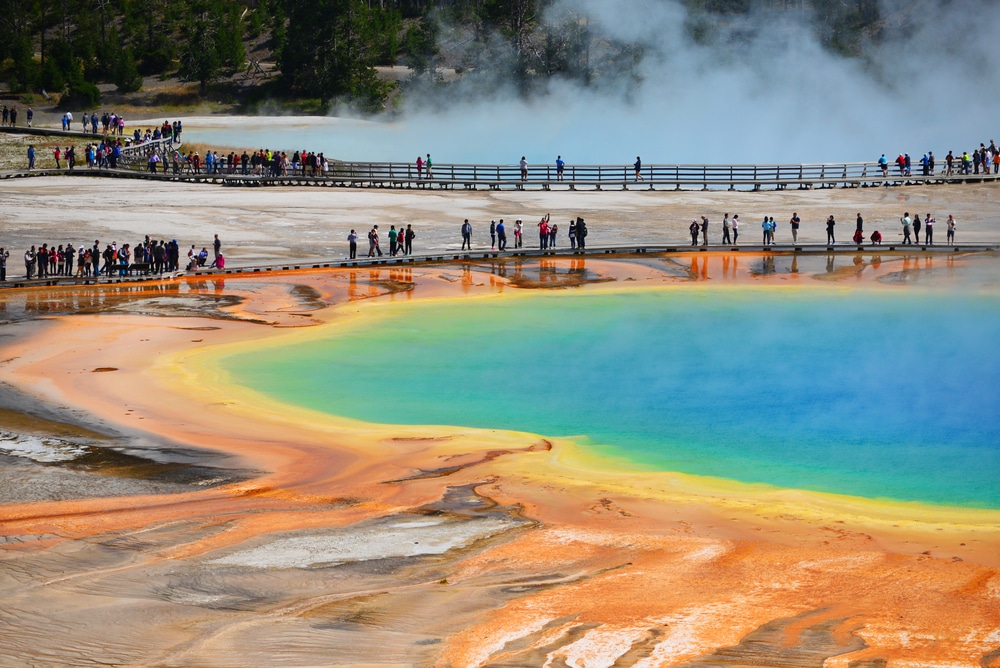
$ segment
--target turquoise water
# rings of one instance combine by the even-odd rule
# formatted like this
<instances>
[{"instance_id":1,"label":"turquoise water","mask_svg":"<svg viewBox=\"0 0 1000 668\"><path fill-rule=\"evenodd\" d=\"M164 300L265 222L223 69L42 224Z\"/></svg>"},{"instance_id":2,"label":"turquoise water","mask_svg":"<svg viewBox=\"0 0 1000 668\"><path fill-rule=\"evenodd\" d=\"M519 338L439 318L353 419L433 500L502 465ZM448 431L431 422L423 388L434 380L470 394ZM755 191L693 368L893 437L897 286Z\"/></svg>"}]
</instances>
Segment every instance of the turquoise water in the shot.
<instances>
[{"instance_id":1,"label":"turquoise water","mask_svg":"<svg viewBox=\"0 0 1000 668\"><path fill-rule=\"evenodd\" d=\"M1000 304L995 296L865 290L691 289L593 294L564 292L515 298L387 305L367 325L329 330L329 338L229 357L223 363L235 381L281 400L338 415L379 423L456 425L519 430L557 437L570 436L601 451L633 460L638 467L682 472L792 488L940 504L1000 508L1000 359L993 341L1000 330Z\"/></svg>"}]
</instances>

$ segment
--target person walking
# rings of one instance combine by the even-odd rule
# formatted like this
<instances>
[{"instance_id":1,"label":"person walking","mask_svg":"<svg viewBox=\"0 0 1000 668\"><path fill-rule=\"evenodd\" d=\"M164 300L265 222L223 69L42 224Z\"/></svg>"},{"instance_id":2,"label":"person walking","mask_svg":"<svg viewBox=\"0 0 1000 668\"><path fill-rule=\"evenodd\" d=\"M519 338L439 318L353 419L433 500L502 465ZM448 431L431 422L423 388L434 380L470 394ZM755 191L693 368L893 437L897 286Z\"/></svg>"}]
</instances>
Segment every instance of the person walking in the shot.
<instances>
[{"instance_id":1,"label":"person walking","mask_svg":"<svg viewBox=\"0 0 1000 668\"><path fill-rule=\"evenodd\" d=\"M638 155L633 166L634 167L635 181L645 180L641 173L641 159Z\"/></svg>"},{"instance_id":2,"label":"person walking","mask_svg":"<svg viewBox=\"0 0 1000 668\"><path fill-rule=\"evenodd\" d=\"M827 230L827 242L829 246L835 244L834 228L836 223L833 215L830 215L827 220L826 224Z\"/></svg>"},{"instance_id":3,"label":"person walking","mask_svg":"<svg viewBox=\"0 0 1000 668\"><path fill-rule=\"evenodd\" d=\"M738 214L734 214L732 221L733 244L738 246L739 226L739 218Z\"/></svg>"},{"instance_id":4,"label":"person walking","mask_svg":"<svg viewBox=\"0 0 1000 668\"><path fill-rule=\"evenodd\" d=\"M911 220L908 212L905 212L903 217L900 220L901 224L903 228L903 233L904 237L903 244L912 244L911 235Z\"/></svg>"},{"instance_id":5,"label":"person walking","mask_svg":"<svg viewBox=\"0 0 1000 668\"><path fill-rule=\"evenodd\" d=\"M472 227L468 219L465 219L461 227L462 245L461 250L471 250L471 245Z\"/></svg>"},{"instance_id":6,"label":"person walking","mask_svg":"<svg viewBox=\"0 0 1000 668\"><path fill-rule=\"evenodd\" d=\"M498 241L498 251L506 251L507 240L504 222L501 218L496 228L496 232Z\"/></svg>"},{"instance_id":7,"label":"person walking","mask_svg":"<svg viewBox=\"0 0 1000 668\"><path fill-rule=\"evenodd\" d=\"M725 212L724 217L722 224L723 234L722 240L722 244L727 245L731 243L730 236L730 227L729 214Z\"/></svg>"}]
</instances>

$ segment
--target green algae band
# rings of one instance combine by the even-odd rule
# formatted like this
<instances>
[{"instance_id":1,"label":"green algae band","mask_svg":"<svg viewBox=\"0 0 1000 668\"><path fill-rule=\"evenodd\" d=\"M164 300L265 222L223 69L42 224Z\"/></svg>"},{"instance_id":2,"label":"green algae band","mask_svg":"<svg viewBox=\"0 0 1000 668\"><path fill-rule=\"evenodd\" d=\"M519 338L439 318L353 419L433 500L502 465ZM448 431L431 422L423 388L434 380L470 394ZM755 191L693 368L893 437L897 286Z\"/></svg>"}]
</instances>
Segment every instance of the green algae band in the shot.
<instances>
[{"instance_id":1,"label":"green algae band","mask_svg":"<svg viewBox=\"0 0 1000 668\"><path fill-rule=\"evenodd\" d=\"M329 328L327 338L227 358L225 365L235 381L282 401L366 421L395 424L440 424L520 430L553 436L570 436L601 451L631 460L636 466L817 491L946 505L1000 508L1000 389L1000 366L996 338L1000 328L1000 305L995 295L858 289L774 289L744 288L542 294L523 297L388 305L358 328Z\"/></svg>"}]
</instances>

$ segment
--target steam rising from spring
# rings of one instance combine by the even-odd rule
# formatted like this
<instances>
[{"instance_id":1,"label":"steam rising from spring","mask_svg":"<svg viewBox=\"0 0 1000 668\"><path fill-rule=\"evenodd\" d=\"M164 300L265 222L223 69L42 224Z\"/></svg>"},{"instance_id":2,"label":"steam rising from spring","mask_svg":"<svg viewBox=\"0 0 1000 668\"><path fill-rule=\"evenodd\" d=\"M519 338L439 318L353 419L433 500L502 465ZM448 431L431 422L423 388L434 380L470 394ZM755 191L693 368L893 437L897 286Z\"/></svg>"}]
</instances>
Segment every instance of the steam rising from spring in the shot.
<instances>
[{"instance_id":1,"label":"steam rising from spring","mask_svg":"<svg viewBox=\"0 0 1000 668\"><path fill-rule=\"evenodd\" d=\"M807 3L802 12L755 10L749 14L725 16L708 40L693 41L687 26L693 17L676 0L556 0L542 19L554 23L575 15L609 39L636 46L636 76L606 77L585 86L577 80L554 79L526 97L509 78L501 49L491 50L475 69L448 86L430 83L407 87L402 117L384 123L335 125L318 140L315 127L296 136L270 134L261 144L284 148L314 147L340 159L410 161L431 151L437 163L516 163L523 154L530 164L551 164L559 154L570 164L629 164L640 154L644 163L785 163L871 160L908 151L915 161L929 149L940 159L950 150L968 150L994 137L990 96L1000 85L1000 72L990 39L1000 31L1000 4L965 0L881 0L883 38L876 47L869 41L862 59L833 55L816 37Z\"/></svg>"}]
</instances>

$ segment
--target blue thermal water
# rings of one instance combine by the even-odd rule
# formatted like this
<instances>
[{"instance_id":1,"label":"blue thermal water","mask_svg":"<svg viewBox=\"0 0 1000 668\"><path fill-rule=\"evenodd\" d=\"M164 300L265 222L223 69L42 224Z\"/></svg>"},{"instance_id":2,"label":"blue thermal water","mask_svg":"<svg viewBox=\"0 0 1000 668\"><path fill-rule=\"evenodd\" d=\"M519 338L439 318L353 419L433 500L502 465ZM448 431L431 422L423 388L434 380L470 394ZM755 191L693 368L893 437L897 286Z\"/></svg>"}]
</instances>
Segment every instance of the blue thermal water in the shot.
<instances>
[{"instance_id":1,"label":"blue thermal water","mask_svg":"<svg viewBox=\"0 0 1000 668\"><path fill-rule=\"evenodd\" d=\"M366 421L396 424L436 424L519 430L557 437L570 436L599 451L632 460L637 467L682 472L792 488L949 505L1000 507L1000 358L993 342L1000 329L1000 303L993 296L864 290L695 289L543 294L514 298L387 305L365 325L332 329L320 340L229 357L223 363L235 381L282 401Z\"/></svg>"}]
</instances>

